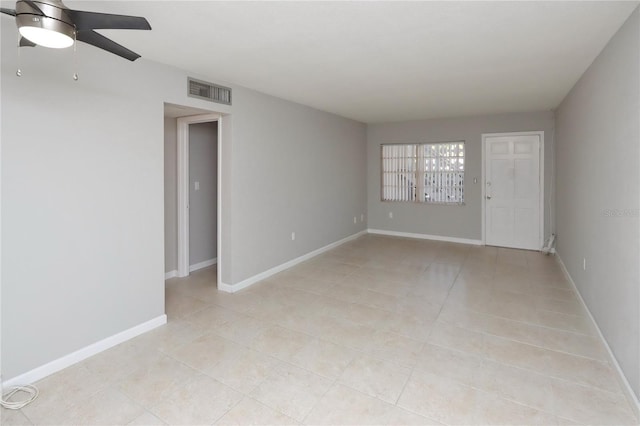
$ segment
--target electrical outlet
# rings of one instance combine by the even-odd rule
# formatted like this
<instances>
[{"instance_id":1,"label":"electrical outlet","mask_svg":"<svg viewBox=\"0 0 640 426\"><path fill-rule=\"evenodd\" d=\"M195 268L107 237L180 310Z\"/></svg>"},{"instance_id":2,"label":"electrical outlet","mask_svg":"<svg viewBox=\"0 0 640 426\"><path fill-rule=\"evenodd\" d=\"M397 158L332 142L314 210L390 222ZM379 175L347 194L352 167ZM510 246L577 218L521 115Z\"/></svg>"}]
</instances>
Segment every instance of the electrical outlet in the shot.
<instances>
[{"instance_id":1,"label":"electrical outlet","mask_svg":"<svg viewBox=\"0 0 640 426\"><path fill-rule=\"evenodd\" d=\"M296 233L294 232L292 232L291 235L291 240L294 241L296 237Z\"/></svg>"},{"instance_id":2,"label":"electrical outlet","mask_svg":"<svg viewBox=\"0 0 640 426\"><path fill-rule=\"evenodd\" d=\"M357 218L355 215L353 218L353 223L356 224L357 224Z\"/></svg>"},{"instance_id":3,"label":"electrical outlet","mask_svg":"<svg viewBox=\"0 0 640 426\"><path fill-rule=\"evenodd\" d=\"M393 212L389 212L389 218L392 219L393 219Z\"/></svg>"},{"instance_id":4,"label":"electrical outlet","mask_svg":"<svg viewBox=\"0 0 640 426\"><path fill-rule=\"evenodd\" d=\"M199 191L200 187L200 183L199 181L195 181L194 185L194 189L195 191Z\"/></svg>"},{"instance_id":5,"label":"electrical outlet","mask_svg":"<svg viewBox=\"0 0 640 426\"><path fill-rule=\"evenodd\" d=\"M586 271L586 258L583 258L583 271Z\"/></svg>"}]
</instances>

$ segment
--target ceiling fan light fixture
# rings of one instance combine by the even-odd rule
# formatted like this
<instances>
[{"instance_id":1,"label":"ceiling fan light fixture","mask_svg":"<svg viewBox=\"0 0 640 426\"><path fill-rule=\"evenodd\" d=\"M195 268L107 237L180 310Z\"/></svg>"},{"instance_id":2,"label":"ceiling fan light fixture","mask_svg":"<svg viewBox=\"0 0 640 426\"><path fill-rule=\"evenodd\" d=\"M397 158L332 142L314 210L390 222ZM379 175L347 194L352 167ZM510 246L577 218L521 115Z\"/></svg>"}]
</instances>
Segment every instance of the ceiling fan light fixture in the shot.
<instances>
[{"instance_id":1,"label":"ceiling fan light fixture","mask_svg":"<svg viewBox=\"0 0 640 426\"><path fill-rule=\"evenodd\" d=\"M43 16L27 15L21 15L17 17L18 30L21 36L34 43L41 46L51 48L66 48L74 45L75 32L74 27L64 22L51 18Z\"/></svg>"}]
</instances>

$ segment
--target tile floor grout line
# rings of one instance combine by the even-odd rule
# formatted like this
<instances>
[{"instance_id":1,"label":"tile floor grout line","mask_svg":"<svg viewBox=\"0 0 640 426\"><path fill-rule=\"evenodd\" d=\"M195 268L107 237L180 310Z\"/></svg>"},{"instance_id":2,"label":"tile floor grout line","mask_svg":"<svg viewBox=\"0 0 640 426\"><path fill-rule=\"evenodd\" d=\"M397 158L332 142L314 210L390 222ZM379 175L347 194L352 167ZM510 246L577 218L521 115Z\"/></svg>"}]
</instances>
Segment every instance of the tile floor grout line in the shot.
<instances>
[{"instance_id":1,"label":"tile floor grout line","mask_svg":"<svg viewBox=\"0 0 640 426\"><path fill-rule=\"evenodd\" d=\"M563 377L538 372L537 370L503 362L484 355L480 355L459 349L441 345L436 343L426 342L427 344L439 347L448 350L461 353L492 362L508 367L513 368L537 375L549 378L550 379L559 380L567 383L592 389L598 391L608 393L612 395L617 395L619 394L624 396L624 394L612 391L582 382L578 382L574 380ZM424 371L430 374L434 374L443 377L447 377L440 374ZM451 379L463 384L465 384L456 379ZM465 386L473 387L470 384ZM420 369L418 370L425 371Z\"/></svg>"},{"instance_id":2,"label":"tile floor grout line","mask_svg":"<svg viewBox=\"0 0 640 426\"><path fill-rule=\"evenodd\" d=\"M484 330L476 330L454 324L444 321L447 325L487 336L493 337L518 343L534 347L559 353L561 354L573 356L584 359L598 362L603 363L610 365L607 360L589 357L587 356L551 348L512 338L490 333Z\"/></svg>"}]
</instances>

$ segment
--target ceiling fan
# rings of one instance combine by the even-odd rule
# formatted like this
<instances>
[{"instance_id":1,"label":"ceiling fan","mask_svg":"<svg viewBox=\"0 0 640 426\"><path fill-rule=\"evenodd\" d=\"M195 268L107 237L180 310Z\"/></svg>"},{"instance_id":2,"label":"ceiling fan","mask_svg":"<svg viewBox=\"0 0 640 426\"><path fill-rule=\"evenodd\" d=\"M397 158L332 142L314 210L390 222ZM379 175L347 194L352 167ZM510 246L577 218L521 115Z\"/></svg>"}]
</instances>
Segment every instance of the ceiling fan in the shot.
<instances>
[{"instance_id":1,"label":"ceiling fan","mask_svg":"<svg viewBox=\"0 0 640 426\"><path fill-rule=\"evenodd\" d=\"M15 10L0 8L1 13L14 16L21 38L18 46L22 47L38 45L53 48L64 48L72 46L76 40L89 44L134 62L141 56L93 30L100 29L123 29L152 30L146 18L140 17L90 12L70 9L60 0L18 0Z\"/></svg>"}]
</instances>

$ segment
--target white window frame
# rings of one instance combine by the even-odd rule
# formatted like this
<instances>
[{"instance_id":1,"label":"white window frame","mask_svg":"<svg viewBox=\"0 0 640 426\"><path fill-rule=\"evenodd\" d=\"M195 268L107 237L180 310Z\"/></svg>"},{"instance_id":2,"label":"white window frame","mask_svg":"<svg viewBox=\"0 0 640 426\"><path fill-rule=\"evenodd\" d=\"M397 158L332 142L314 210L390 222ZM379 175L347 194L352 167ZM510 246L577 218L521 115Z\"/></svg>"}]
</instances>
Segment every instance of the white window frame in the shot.
<instances>
[{"instance_id":1,"label":"white window frame","mask_svg":"<svg viewBox=\"0 0 640 426\"><path fill-rule=\"evenodd\" d=\"M381 175L380 186L380 198L382 202L408 202L428 204L451 205L464 205L464 177L466 169L465 140L407 144L381 144L380 155L380 171ZM437 200L433 201L427 199L425 180L428 172L426 165L426 158L434 158L438 164L440 158L452 158L438 155L432 157L425 155L426 147L432 147L437 145L462 145L461 155L455 155L462 162L462 169L454 172L462 174L461 195L460 200L452 201ZM441 189L448 186L442 182L436 187ZM385 151L394 150L397 152L385 155ZM396 180L402 181L405 185L392 183ZM436 170L436 174L446 172L445 170Z\"/></svg>"}]
</instances>

